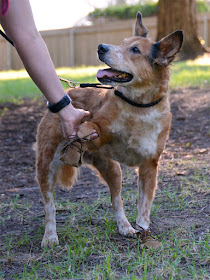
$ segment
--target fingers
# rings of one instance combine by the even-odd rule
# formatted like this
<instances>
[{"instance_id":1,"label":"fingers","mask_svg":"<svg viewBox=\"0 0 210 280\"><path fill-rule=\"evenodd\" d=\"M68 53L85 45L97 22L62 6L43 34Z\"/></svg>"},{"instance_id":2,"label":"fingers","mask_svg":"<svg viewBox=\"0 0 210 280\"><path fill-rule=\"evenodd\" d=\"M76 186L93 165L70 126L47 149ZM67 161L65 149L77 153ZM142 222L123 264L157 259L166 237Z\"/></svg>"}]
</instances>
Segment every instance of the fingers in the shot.
<instances>
[{"instance_id":1,"label":"fingers","mask_svg":"<svg viewBox=\"0 0 210 280\"><path fill-rule=\"evenodd\" d=\"M88 117L90 114L90 112L88 111L84 111L84 117Z\"/></svg>"},{"instance_id":2,"label":"fingers","mask_svg":"<svg viewBox=\"0 0 210 280\"><path fill-rule=\"evenodd\" d=\"M96 131L97 130L93 130L92 134L90 136L91 141L92 140L96 139L99 135Z\"/></svg>"}]
</instances>

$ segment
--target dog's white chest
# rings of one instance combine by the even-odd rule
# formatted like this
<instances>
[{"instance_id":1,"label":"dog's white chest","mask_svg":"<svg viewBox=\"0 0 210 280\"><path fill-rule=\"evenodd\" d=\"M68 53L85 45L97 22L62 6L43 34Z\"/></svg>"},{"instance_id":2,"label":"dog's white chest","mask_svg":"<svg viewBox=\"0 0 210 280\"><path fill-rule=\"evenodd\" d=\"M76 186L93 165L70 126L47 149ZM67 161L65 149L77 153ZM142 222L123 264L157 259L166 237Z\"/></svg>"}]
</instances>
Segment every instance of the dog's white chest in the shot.
<instances>
[{"instance_id":1,"label":"dog's white chest","mask_svg":"<svg viewBox=\"0 0 210 280\"><path fill-rule=\"evenodd\" d=\"M114 142L112 151L113 157L116 157L116 160L122 161L122 152L124 155L124 159L128 158L129 164L132 160L129 158L132 157L135 165L143 156L143 158L155 155L157 150L158 135L159 135L162 129L162 126L160 121L161 113L155 110L149 114L145 115L138 115L129 113L121 112L116 120L112 124L109 128L111 132L115 135L118 140L115 144Z\"/></svg>"}]
</instances>

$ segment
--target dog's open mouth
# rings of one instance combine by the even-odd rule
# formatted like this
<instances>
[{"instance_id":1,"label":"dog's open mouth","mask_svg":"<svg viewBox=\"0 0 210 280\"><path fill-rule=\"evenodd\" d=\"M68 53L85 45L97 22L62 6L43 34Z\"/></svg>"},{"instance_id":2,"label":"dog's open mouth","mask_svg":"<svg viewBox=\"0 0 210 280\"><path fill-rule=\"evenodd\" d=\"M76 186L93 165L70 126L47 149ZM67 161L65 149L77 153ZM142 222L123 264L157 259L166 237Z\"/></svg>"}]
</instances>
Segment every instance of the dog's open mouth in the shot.
<instances>
[{"instance_id":1,"label":"dog's open mouth","mask_svg":"<svg viewBox=\"0 0 210 280\"><path fill-rule=\"evenodd\" d=\"M112 69L113 68L108 68L106 69L100 70L98 71L96 76L100 83L101 82L103 84L108 84L114 82L121 83L125 83L131 81L133 77L134 76L129 73L124 72Z\"/></svg>"}]
</instances>

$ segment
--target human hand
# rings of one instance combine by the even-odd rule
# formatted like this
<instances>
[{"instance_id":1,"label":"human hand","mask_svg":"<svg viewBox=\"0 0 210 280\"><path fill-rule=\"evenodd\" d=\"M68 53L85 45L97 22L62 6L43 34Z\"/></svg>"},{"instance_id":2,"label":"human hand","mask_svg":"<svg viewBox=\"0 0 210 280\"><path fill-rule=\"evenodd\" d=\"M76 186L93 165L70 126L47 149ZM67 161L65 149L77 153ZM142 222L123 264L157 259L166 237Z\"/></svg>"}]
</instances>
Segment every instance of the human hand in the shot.
<instances>
[{"instance_id":1,"label":"human hand","mask_svg":"<svg viewBox=\"0 0 210 280\"><path fill-rule=\"evenodd\" d=\"M64 108L58 113L60 117L62 124L63 133L65 138L69 140L70 140L77 134L77 130L80 124L86 120L84 119L88 117L90 113L89 112L82 109L78 109L74 108L72 104L70 104ZM94 129L93 132L91 136L91 138L96 138L98 135L96 131Z\"/></svg>"}]
</instances>

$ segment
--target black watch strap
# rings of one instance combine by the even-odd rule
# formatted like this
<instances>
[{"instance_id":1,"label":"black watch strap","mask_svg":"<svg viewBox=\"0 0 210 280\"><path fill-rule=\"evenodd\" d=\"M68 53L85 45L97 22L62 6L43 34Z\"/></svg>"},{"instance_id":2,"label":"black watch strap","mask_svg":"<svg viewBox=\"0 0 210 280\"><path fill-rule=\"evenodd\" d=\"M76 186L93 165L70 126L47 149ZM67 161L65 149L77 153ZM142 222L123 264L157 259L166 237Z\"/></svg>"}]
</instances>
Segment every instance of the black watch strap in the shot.
<instances>
[{"instance_id":1,"label":"black watch strap","mask_svg":"<svg viewBox=\"0 0 210 280\"><path fill-rule=\"evenodd\" d=\"M57 113L62 109L71 103L71 101L70 97L66 94L60 101L54 104L50 105L49 101L48 103L47 101L48 109L51 110L49 111L53 113Z\"/></svg>"}]
</instances>

